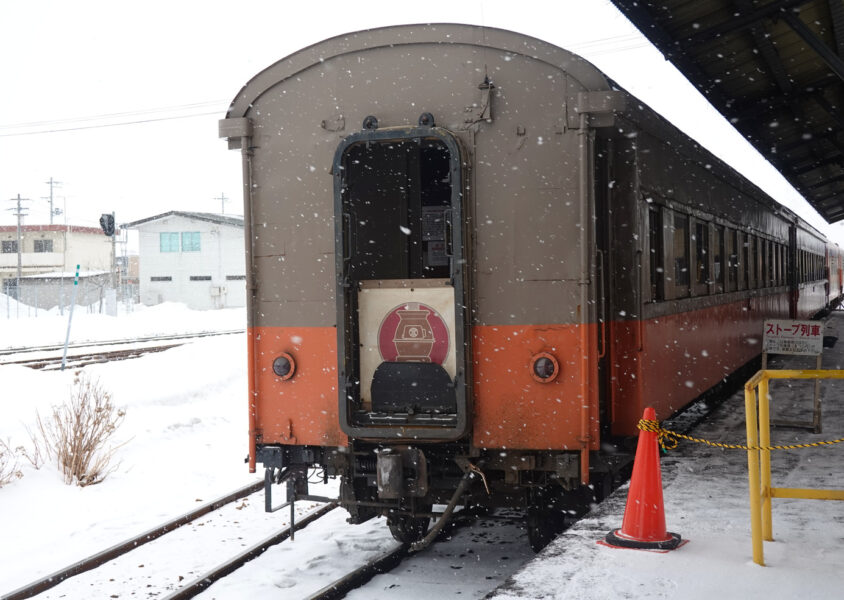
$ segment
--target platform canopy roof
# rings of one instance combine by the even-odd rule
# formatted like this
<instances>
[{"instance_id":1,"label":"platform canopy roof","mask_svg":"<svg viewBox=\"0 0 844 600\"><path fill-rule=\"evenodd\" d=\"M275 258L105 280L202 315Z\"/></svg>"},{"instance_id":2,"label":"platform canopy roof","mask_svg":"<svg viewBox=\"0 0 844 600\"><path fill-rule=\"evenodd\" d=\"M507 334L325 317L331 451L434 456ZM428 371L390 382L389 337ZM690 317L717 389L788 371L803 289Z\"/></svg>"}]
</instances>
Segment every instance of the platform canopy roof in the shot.
<instances>
[{"instance_id":1,"label":"platform canopy roof","mask_svg":"<svg viewBox=\"0 0 844 600\"><path fill-rule=\"evenodd\" d=\"M830 224L844 219L844 0L611 0L617 7L783 175Z\"/></svg>"}]
</instances>

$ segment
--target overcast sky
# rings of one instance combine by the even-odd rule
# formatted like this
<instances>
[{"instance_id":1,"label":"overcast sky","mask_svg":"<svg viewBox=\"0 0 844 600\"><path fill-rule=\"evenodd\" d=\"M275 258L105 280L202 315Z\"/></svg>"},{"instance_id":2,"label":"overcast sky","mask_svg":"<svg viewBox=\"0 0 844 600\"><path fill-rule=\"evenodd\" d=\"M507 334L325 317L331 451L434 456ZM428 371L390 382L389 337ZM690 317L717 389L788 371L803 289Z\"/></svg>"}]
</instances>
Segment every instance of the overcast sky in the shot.
<instances>
[{"instance_id":1,"label":"overcast sky","mask_svg":"<svg viewBox=\"0 0 844 600\"><path fill-rule=\"evenodd\" d=\"M96 226L101 213L115 211L119 223L136 220L171 210L242 213L240 156L217 137L217 124L234 95L255 73L304 46L350 31L401 23L458 22L504 28L534 36L583 55L608 75L834 239L844 241L844 226L828 227L800 196L728 126L616 9L605 0L515 1L476 0L355 2L326 0L319 2L180 0L112 1L108 0L0 1L0 57L0 224L14 224L13 197L29 198L27 224L49 223L49 178L62 183L53 190L55 206L66 211L54 222Z\"/></svg>"}]
</instances>

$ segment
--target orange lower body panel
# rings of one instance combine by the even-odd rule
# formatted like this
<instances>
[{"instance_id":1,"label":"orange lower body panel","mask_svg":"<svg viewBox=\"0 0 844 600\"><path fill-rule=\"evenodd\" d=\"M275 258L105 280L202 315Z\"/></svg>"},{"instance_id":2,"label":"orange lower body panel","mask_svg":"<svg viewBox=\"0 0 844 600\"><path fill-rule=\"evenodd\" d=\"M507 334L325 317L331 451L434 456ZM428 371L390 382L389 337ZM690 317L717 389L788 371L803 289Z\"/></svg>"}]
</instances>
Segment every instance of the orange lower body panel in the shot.
<instances>
[{"instance_id":1,"label":"orange lower body panel","mask_svg":"<svg viewBox=\"0 0 844 600\"><path fill-rule=\"evenodd\" d=\"M782 294L768 296L645 320L618 322L610 324L610 383L612 433L618 435L636 435L638 422L646 406L654 406L658 420L663 420L718 383L761 352L763 322L765 318L788 318L788 295Z\"/></svg>"},{"instance_id":2,"label":"orange lower body panel","mask_svg":"<svg viewBox=\"0 0 844 600\"><path fill-rule=\"evenodd\" d=\"M591 357L587 368L582 361L580 326L549 325L545 326L480 326L473 329L474 353L474 410L472 419L473 443L476 447L520 449L561 449L580 450L586 443L591 450L598 448L597 386L584 386L581 382L581 369L588 368L590 381L596 381L596 361ZM250 437L253 443L275 443L300 445L345 446L349 440L339 427L336 361L336 328L259 327L248 330L254 358L254 388L250 395ZM540 351L553 354L561 370L551 383L540 383L531 376L531 358ZM283 352L292 356L296 364L294 376L284 381L272 371L273 360ZM594 347L594 327L590 327L587 338ZM596 349L591 347L587 355L594 358Z\"/></svg>"},{"instance_id":3,"label":"orange lower body panel","mask_svg":"<svg viewBox=\"0 0 844 600\"><path fill-rule=\"evenodd\" d=\"M335 327L256 327L248 330L249 343L253 345L255 389L250 390L250 406L253 440L257 437L264 443L277 443L301 445L347 446L347 437L341 430L339 424L337 382L337 336ZM295 374L287 380L283 380L272 371L273 360L283 352L289 353L295 361Z\"/></svg>"},{"instance_id":4,"label":"orange lower body panel","mask_svg":"<svg viewBox=\"0 0 844 600\"><path fill-rule=\"evenodd\" d=\"M599 444L597 385L584 385L582 370L587 370L587 382L597 383L596 338L594 325L589 327L586 337L590 346L587 350L588 366L583 364L582 333L579 325L496 325L473 327L474 394L473 445L483 448L531 449L559 449L580 450L586 442L590 449L597 449ZM544 351L557 359L560 369L556 378L548 383L539 382L531 375L531 358Z\"/></svg>"}]
</instances>

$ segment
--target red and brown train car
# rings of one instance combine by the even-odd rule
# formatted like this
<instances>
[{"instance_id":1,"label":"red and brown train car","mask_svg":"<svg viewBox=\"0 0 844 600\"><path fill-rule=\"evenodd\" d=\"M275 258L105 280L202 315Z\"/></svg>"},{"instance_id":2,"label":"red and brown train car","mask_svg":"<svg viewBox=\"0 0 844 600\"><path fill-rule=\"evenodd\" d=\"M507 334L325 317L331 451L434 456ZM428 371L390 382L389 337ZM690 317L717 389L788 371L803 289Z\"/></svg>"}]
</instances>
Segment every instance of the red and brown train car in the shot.
<instances>
[{"instance_id":1,"label":"red and brown train car","mask_svg":"<svg viewBox=\"0 0 844 600\"><path fill-rule=\"evenodd\" d=\"M355 523L384 514L398 539L411 540L424 534L432 505L451 501L528 506L530 537L538 546L558 523L567 498L609 475L602 444L632 433L646 403L663 419L758 355L764 317L809 317L841 295L840 255L832 253L821 235L624 91L584 59L542 41L511 32L467 25L422 25L383 28L336 37L297 52L259 73L237 95L219 129L243 156L248 296L250 467L262 462L269 482L289 479L302 494L302 474L313 467L341 480L340 498Z\"/></svg>"}]
</instances>

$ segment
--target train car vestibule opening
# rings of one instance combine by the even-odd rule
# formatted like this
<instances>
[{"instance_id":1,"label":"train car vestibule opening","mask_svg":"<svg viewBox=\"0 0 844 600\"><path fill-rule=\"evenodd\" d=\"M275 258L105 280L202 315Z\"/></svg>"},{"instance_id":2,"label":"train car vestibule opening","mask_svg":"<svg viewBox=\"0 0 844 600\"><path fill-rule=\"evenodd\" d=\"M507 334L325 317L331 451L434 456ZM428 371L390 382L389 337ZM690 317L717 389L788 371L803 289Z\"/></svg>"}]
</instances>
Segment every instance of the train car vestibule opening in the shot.
<instances>
[{"instance_id":1,"label":"train car vestibule opening","mask_svg":"<svg viewBox=\"0 0 844 600\"><path fill-rule=\"evenodd\" d=\"M350 427L386 427L397 424L442 427L454 427L464 401L455 381L463 352L455 348L455 328L461 324L462 288L455 270L462 253L460 238L453 229L460 226L459 155L455 145L437 137L383 137L387 132L377 132L375 137L350 142L338 152L339 184L337 257L343 266L338 272L338 316L343 324L341 334L341 385L345 387L341 403L347 403L345 413Z\"/></svg>"}]
</instances>

